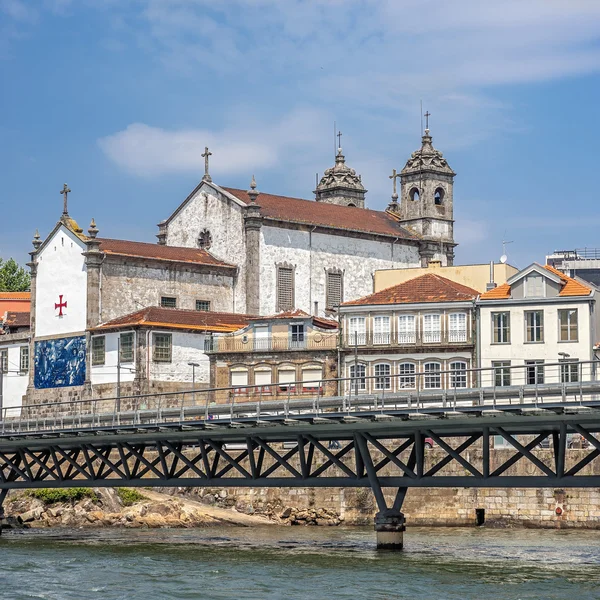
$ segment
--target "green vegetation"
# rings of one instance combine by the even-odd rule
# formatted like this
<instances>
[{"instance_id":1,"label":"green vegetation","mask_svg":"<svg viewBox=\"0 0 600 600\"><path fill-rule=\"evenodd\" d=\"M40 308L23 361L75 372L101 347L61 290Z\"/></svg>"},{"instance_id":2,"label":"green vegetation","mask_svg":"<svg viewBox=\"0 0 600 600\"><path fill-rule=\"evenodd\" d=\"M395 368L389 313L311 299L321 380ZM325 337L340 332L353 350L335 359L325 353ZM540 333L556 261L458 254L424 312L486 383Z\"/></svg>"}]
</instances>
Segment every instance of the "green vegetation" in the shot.
<instances>
[{"instance_id":1,"label":"green vegetation","mask_svg":"<svg viewBox=\"0 0 600 600\"><path fill-rule=\"evenodd\" d=\"M95 501L98 499L93 490L86 488L67 488L65 489L39 489L27 491L29 496L40 500L46 504L52 504L64 502L76 502L86 498L90 498Z\"/></svg>"},{"instance_id":2,"label":"green vegetation","mask_svg":"<svg viewBox=\"0 0 600 600\"><path fill-rule=\"evenodd\" d=\"M119 497L121 501L124 506L131 506L136 503L148 499L135 489L125 488L117 488L116 490Z\"/></svg>"},{"instance_id":3,"label":"green vegetation","mask_svg":"<svg viewBox=\"0 0 600 600\"><path fill-rule=\"evenodd\" d=\"M30 290L30 275L26 272L24 268L19 266L15 260L11 258L5 261L0 258L0 291L18 292Z\"/></svg>"}]
</instances>

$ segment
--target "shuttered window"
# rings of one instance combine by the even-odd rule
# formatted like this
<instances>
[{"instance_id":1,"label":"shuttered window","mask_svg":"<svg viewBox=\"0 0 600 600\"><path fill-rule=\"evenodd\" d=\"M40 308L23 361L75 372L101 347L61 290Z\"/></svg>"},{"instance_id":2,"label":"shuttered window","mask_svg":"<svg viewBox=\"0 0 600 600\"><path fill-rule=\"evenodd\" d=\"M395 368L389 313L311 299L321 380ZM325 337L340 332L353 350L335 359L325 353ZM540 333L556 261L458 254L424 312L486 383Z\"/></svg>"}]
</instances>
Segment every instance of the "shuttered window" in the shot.
<instances>
[{"instance_id":1,"label":"shuttered window","mask_svg":"<svg viewBox=\"0 0 600 600\"><path fill-rule=\"evenodd\" d=\"M281 389L288 389L288 387L294 387L289 385L296 381L296 374L295 370L289 370L278 370L278 383Z\"/></svg>"},{"instance_id":2,"label":"shuttered window","mask_svg":"<svg viewBox=\"0 0 600 600\"><path fill-rule=\"evenodd\" d=\"M255 385L260 386L267 387L271 385L272 381L272 374L271 370L265 370L263 371L255 371L254 375L255 379Z\"/></svg>"},{"instance_id":3,"label":"shuttered window","mask_svg":"<svg viewBox=\"0 0 600 600\"><path fill-rule=\"evenodd\" d=\"M290 310L294 308L294 273L293 268L287 267L278 267L277 272L277 310L280 311Z\"/></svg>"},{"instance_id":4,"label":"shuttered window","mask_svg":"<svg viewBox=\"0 0 600 600\"><path fill-rule=\"evenodd\" d=\"M327 275L326 300L326 307L329 309L337 309L343 300L343 282L342 273L329 272Z\"/></svg>"},{"instance_id":5,"label":"shuttered window","mask_svg":"<svg viewBox=\"0 0 600 600\"><path fill-rule=\"evenodd\" d=\"M170 334L155 333L153 336L153 362L171 362L172 358L172 335Z\"/></svg>"},{"instance_id":6,"label":"shuttered window","mask_svg":"<svg viewBox=\"0 0 600 600\"><path fill-rule=\"evenodd\" d=\"M321 368L311 368L302 370L303 389L316 389L321 386L322 370Z\"/></svg>"},{"instance_id":7,"label":"shuttered window","mask_svg":"<svg viewBox=\"0 0 600 600\"><path fill-rule=\"evenodd\" d=\"M105 365L105 336L96 336L92 338L92 365L94 366Z\"/></svg>"},{"instance_id":8,"label":"shuttered window","mask_svg":"<svg viewBox=\"0 0 600 600\"><path fill-rule=\"evenodd\" d=\"M243 387L248 385L248 370L242 370L240 371L231 371L231 387Z\"/></svg>"}]
</instances>

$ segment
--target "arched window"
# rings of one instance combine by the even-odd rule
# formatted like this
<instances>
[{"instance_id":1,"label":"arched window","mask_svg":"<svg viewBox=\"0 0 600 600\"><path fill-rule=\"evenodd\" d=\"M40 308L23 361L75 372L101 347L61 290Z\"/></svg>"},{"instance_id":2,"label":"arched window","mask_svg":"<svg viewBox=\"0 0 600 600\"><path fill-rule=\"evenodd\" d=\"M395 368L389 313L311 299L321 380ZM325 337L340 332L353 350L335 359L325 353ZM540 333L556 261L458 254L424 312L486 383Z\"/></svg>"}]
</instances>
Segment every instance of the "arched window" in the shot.
<instances>
[{"instance_id":1,"label":"arched window","mask_svg":"<svg viewBox=\"0 0 600 600\"><path fill-rule=\"evenodd\" d=\"M420 193L418 189L418 188L415 187L410 190L409 195L410 200L415 201L419 201L420 197Z\"/></svg>"},{"instance_id":2,"label":"arched window","mask_svg":"<svg viewBox=\"0 0 600 600\"><path fill-rule=\"evenodd\" d=\"M387 390L391 389L391 376L390 378L391 370L390 365L386 363L380 363L375 365L374 369L375 379L375 386L374 386L376 390Z\"/></svg>"},{"instance_id":3,"label":"arched window","mask_svg":"<svg viewBox=\"0 0 600 600\"><path fill-rule=\"evenodd\" d=\"M437 362L429 362L424 364L424 389L437 389L441 388L441 364Z\"/></svg>"},{"instance_id":4,"label":"arched window","mask_svg":"<svg viewBox=\"0 0 600 600\"><path fill-rule=\"evenodd\" d=\"M207 250L211 247L212 243L212 237L208 229L204 229L199 235L198 240L198 247L201 249Z\"/></svg>"},{"instance_id":5,"label":"arched window","mask_svg":"<svg viewBox=\"0 0 600 600\"><path fill-rule=\"evenodd\" d=\"M415 377L416 368L414 363L401 363L398 368L399 380L399 389L414 389L416 386L416 375Z\"/></svg>"},{"instance_id":6,"label":"arched window","mask_svg":"<svg viewBox=\"0 0 600 600\"><path fill-rule=\"evenodd\" d=\"M463 361L455 361L450 363L450 388L467 388L467 363Z\"/></svg>"},{"instance_id":7,"label":"arched window","mask_svg":"<svg viewBox=\"0 0 600 600\"><path fill-rule=\"evenodd\" d=\"M441 205L443 201L445 193L444 189L440 187L435 190L434 195L434 203L437 205Z\"/></svg>"},{"instance_id":8,"label":"arched window","mask_svg":"<svg viewBox=\"0 0 600 600\"><path fill-rule=\"evenodd\" d=\"M349 371L350 371L351 385L352 392L365 391L366 389L366 366L363 364L354 364L356 365L351 365Z\"/></svg>"}]
</instances>

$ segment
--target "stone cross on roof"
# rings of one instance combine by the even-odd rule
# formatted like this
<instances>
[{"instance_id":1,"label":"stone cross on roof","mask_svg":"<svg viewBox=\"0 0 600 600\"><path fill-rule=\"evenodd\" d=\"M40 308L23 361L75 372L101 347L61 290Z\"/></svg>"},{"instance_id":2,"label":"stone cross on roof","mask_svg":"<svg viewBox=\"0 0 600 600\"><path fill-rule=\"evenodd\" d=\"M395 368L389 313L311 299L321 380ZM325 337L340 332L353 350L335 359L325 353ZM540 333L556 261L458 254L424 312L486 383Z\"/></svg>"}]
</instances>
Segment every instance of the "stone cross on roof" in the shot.
<instances>
[{"instance_id":1,"label":"stone cross on roof","mask_svg":"<svg viewBox=\"0 0 600 600\"><path fill-rule=\"evenodd\" d=\"M62 190L60 192L61 196L62 194L64 198L63 211L63 215L68 215L68 195L71 191L68 187L66 183L65 183Z\"/></svg>"},{"instance_id":2,"label":"stone cross on roof","mask_svg":"<svg viewBox=\"0 0 600 600\"><path fill-rule=\"evenodd\" d=\"M209 157L213 155L211 151L210 153L208 147L205 147L205 152L201 155L205 160L205 173L203 177L203 180L210 182L212 181L211 177L209 173Z\"/></svg>"},{"instance_id":3,"label":"stone cross on roof","mask_svg":"<svg viewBox=\"0 0 600 600\"><path fill-rule=\"evenodd\" d=\"M428 110L424 115L426 119L426 131L430 130L429 129L429 118L431 115L431 114Z\"/></svg>"},{"instance_id":4,"label":"stone cross on roof","mask_svg":"<svg viewBox=\"0 0 600 600\"><path fill-rule=\"evenodd\" d=\"M395 202L397 201L398 197L396 183L397 178L401 176L401 175L397 173L396 169L393 169L392 175L389 176L390 180L391 178L393 182L393 188L392 201Z\"/></svg>"}]
</instances>

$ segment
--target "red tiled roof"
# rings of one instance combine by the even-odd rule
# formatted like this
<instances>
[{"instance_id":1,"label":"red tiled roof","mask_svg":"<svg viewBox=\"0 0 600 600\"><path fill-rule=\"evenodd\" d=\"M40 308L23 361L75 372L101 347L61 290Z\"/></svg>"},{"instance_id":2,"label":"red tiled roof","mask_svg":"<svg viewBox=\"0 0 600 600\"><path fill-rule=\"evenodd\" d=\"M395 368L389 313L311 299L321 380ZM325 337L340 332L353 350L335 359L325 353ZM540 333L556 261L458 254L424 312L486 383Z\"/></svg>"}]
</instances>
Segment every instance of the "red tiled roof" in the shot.
<instances>
[{"instance_id":1,"label":"red tiled roof","mask_svg":"<svg viewBox=\"0 0 600 600\"><path fill-rule=\"evenodd\" d=\"M417 303L469 301L475 299L480 293L473 289L433 273L428 273L380 291L370 295L353 301L346 302L341 306Z\"/></svg>"},{"instance_id":2,"label":"red tiled roof","mask_svg":"<svg viewBox=\"0 0 600 600\"><path fill-rule=\"evenodd\" d=\"M28 291L24 292L0 292L0 300L25 300L29 301L31 298L31 293Z\"/></svg>"},{"instance_id":3,"label":"red tiled roof","mask_svg":"<svg viewBox=\"0 0 600 600\"><path fill-rule=\"evenodd\" d=\"M333 329L338 327L338 322L332 319L310 315L301 309L290 310L284 311L268 316L255 317L255 318L251 320L255 321L289 319L312 319L313 324L319 327L327 329Z\"/></svg>"},{"instance_id":4,"label":"red tiled roof","mask_svg":"<svg viewBox=\"0 0 600 600\"><path fill-rule=\"evenodd\" d=\"M6 317L4 321L4 325L10 328L15 328L30 327L30 312L23 312L9 311L6 313Z\"/></svg>"},{"instance_id":5,"label":"red tiled roof","mask_svg":"<svg viewBox=\"0 0 600 600\"><path fill-rule=\"evenodd\" d=\"M100 250L105 254L168 261L200 264L235 269L234 265L222 261L216 258L205 250L193 248L168 246L151 243L101 238L97 238L100 243Z\"/></svg>"},{"instance_id":6,"label":"red tiled roof","mask_svg":"<svg viewBox=\"0 0 600 600\"><path fill-rule=\"evenodd\" d=\"M378 211L353 207L342 206L302 199L269 194L261 192L257 199L261 214L266 219L305 224L391 236L404 239L419 239L416 235L401 227L396 218L385 211ZM233 188L222 188L248 205L251 201L246 191Z\"/></svg>"},{"instance_id":7,"label":"red tiled roof","mask_svg":"<svg viewBox=\"0 0 600 600\"><path fill-rule=\"evenodd\" d=\"M561 278L562 286L559 292L559 297L572 297L589 296L591 289L580 282L566 275L553 267L549 265L544 265L544 268L551 273ZM511 299L511 286L507 283L505 283L481 295L480 299L484 300Z\"/></svg>"},{"instance_id":8,"label":"red tiled roof","mask_svg":"<svg viewBox=\"0 0 600 600\"><path fill-rule=\"evenodd\" d=\"M104 323L92 330L121 329L125 327L142 326L217 332L233 332L247 325L251 317L241 314L163 308L159 307L148 307Z\"/></svg>"}]
</instances>

